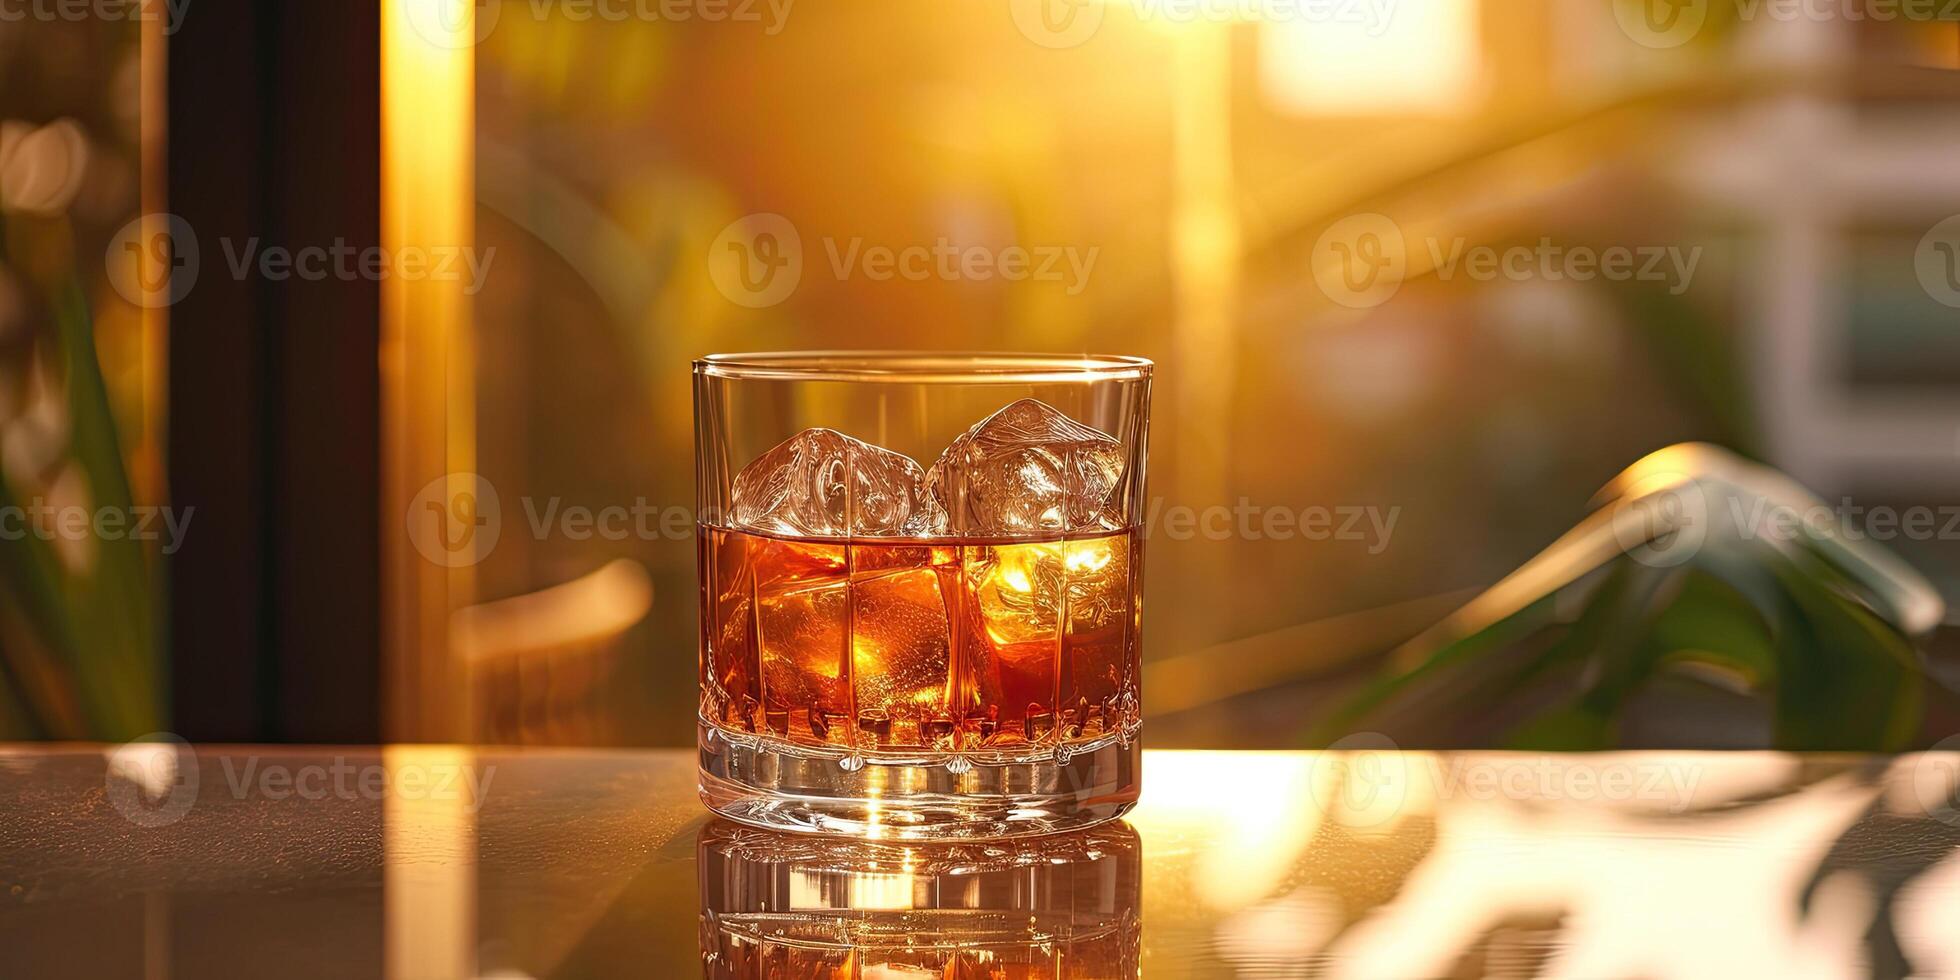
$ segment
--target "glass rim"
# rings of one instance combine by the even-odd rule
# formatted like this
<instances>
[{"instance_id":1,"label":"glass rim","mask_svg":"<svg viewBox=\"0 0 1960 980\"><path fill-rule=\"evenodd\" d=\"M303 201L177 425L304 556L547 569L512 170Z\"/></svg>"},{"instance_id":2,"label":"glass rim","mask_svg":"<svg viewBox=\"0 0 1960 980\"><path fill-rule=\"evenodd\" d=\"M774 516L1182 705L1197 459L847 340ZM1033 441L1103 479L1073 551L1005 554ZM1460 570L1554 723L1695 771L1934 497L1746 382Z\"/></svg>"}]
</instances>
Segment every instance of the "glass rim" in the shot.
<instances>
[{"instance_id":1,"label":"glass rim","mask_svg":"<svg viewBox=\"0 0 1960 980\"><path fill-rule=\"evenodd\" d=\"M1073 355L1008 352L949 352L878 350L819 350L712 354L692 362L696 376L737 379L911 383L1014 384L1051 383L1078 383L1149 379L1155 364L1150 360L1134 356L1090 354Z\"/></svg>"}]
</instances>

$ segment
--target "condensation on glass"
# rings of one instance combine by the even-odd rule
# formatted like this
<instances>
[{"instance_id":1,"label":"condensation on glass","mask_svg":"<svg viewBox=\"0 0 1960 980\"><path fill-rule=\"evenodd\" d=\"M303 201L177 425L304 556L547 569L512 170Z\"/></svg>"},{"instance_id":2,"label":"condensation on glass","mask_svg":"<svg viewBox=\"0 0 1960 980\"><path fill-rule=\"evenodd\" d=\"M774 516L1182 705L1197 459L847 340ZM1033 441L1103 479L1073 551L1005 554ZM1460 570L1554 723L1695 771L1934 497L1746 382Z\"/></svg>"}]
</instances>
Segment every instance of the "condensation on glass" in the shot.
<instances>
[{"instance_id":1,"label":"condensation on glass","mask_svg":"<svg viewBox=\"0 0 1960 980\"><path fill-rule=\"evenodd\" d=\"M1112 819L1134 803L1138 787L1143 501L1151 364L1135 358L992 354L800 353L714 356L695 364L700 587L700 751L703 796L711 807L735 820L763 826L921 839L1046 833Z\"/></svg>"}]
</instances>

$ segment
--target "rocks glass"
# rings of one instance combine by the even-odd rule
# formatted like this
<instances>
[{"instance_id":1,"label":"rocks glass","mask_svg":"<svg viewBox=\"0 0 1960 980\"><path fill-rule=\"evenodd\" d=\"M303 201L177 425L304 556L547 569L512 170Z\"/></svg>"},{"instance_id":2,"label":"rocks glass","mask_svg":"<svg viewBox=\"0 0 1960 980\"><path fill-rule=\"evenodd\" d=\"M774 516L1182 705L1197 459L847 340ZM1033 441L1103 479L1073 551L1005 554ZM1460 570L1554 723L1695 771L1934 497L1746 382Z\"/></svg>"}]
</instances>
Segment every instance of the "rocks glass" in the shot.
<instances>
[{"instance_id":1,"label":"rocks glass","mask_svg":"<svg viewBox=\"0 0 1960 980\"><path fill-rule=\"evenodd\" d=\"M1110 820L1131 808L1139 790L1141 542L1151 363L1134 357L813 352L712 356L694 363L700 572L699 747L701 794L717 813L749 825L903 840L979 838L1055 832Z\"/></svg>"}]
</instances>

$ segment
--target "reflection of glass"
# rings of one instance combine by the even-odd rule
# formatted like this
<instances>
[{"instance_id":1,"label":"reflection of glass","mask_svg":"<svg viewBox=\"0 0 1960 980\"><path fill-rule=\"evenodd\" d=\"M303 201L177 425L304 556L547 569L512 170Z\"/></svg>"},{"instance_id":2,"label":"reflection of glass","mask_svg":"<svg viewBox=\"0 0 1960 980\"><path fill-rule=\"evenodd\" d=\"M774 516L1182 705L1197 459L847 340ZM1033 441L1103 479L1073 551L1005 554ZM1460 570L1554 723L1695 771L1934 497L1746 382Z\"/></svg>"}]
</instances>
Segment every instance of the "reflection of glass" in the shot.
<instances>
[{"instance_id":1,"label":"reflection of glass","mask_svg":"<svg viewBox=\"0 0 1960 980\"><path fill-rule=\"evenodd\" d=\"M911 839L1016 835L1074 828L1118 816L1137 795L1142 507L1150 364L1134 359L1004 355L770 354L713 357L695 365L702 603L700 737L703 797L714 810L750 824Z\"/></svg>"},{"instance_id":2,"label":"reflection of glass","mask_svg":"<svg viewBox=\"0 0 1960 980\"><path fill-rule=\"evenodd\" d=\"M1118 821L1088 830L1015 842L904 844L777 833L716 821L703 828L697 842L702 896L701 947L705 976L719 980L772 977L846 978L879 976L948 978L1075 977L1103 979L1139 976L1141 841L1130 826Z\"/></svg>"}]
</instances>

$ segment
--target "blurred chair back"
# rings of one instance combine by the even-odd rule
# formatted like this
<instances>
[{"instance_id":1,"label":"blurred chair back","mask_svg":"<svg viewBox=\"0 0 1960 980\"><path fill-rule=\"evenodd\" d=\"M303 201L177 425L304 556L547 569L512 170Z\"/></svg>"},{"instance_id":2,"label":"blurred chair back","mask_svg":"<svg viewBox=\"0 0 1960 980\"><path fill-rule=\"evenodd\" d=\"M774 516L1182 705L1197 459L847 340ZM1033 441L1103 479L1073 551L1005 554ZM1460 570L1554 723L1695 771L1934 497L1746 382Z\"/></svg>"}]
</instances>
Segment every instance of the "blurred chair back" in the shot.
<instances>
[{"instance_id":1,"label":"blurred chair back","mask_svg":"<svg viewBox=\"0 0 1960 980\"><path fill-rule=\"evenodd\" d=\"M451 645L464 667L467 684L469 730L473 741L490 744L587 745L610 741L614 729L604 694L617 672L628 631L646 617L654 598L650 577L639 563L620 558L585 576L544 590L462 608L451 619Z\"/></svg>"}]
</instances>

